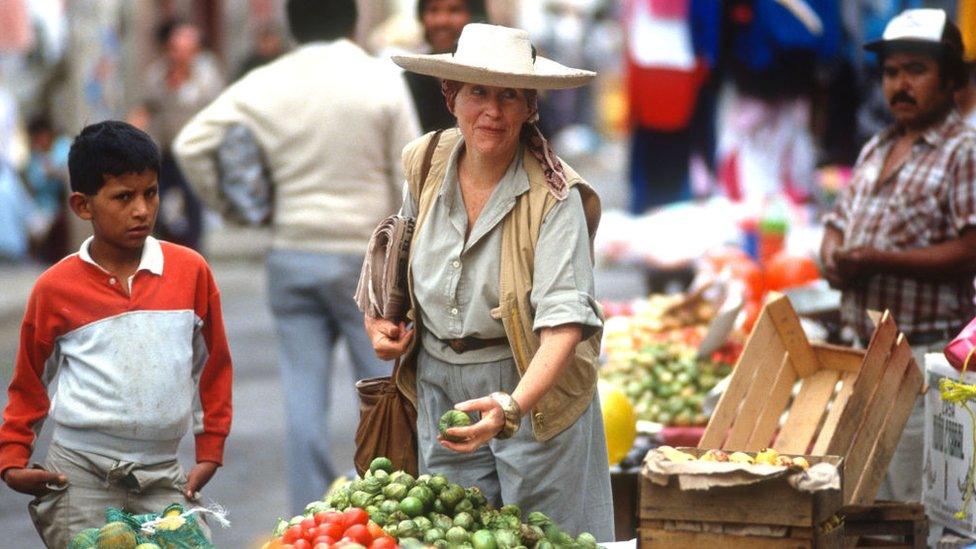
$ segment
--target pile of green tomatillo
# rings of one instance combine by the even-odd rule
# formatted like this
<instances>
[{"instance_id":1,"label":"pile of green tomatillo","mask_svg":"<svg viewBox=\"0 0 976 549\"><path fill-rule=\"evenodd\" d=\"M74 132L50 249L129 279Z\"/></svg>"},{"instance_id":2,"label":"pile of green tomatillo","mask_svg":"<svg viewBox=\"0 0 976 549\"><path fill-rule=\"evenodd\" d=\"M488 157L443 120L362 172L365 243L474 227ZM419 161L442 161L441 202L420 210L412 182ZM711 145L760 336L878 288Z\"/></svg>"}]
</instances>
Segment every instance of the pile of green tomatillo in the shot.
<instances>
[{"instance_id":1,"label":"pile of green tomatillo","mask_svg":"<svg viewBox=\"0 0 976 549\"><path fill-rule=\"evenodd\" d=\"M367 511L371 519L399 541L400 546L432 546L443 549L596 549L595 537L585 532L574 538L564 532L542 512L532 512L523 518L521 509L515 505L507 505L495 510L477 486L465 489L441 475L422 475L416 478L403 471L393 471L391 460L381 457L373 460L365 475L335 489L321 502L313 502L306 510L306 514L327 510L344 510L350 507L359 507Z\"/></svg>"}]
</instances>

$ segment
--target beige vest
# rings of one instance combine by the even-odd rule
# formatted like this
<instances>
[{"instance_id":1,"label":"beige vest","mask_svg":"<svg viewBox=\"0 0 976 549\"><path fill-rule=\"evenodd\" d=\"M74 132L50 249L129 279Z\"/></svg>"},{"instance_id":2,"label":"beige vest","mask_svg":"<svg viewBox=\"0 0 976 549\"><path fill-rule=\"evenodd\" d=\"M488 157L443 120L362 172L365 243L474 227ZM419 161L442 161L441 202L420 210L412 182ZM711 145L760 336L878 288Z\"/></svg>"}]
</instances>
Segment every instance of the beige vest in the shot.
<instances>
[{"instance_id":1,"label":"beige vest","mask_svg":"<svg viewBox=\"0 0 976 549\"><path fill-rule=\"evenodd\" d=\"M503 221L500 266L500 304L492 312L492 317L501 319L520 375L524 374L540 346L539 336L533 331L534 312L530 299L533 282L534 253L543 219L557 201L548 190L540 163L526 150L522 161L530 183L530 189L519 196L512 210ZM591 403L596 386L600 343L602 335L602 329L577 346L574 358L532 412L532 423L536 440L549 440L574 423ZM433 156L426 184L421 185L420 178L424 154L433 134L427 134L406 146L403 153L404 171L411 194L417 205L416 238L443 183L447 164L451 153L461 136L456 128L442 134ZM411 301L411 317L416 324L417 331L412 344L402 359L396 381L399 388L416 406L416 347L421 334L420 315L412 314L416 309L413 292L412 271L407 270ZM577 186L581 194L591 242L599 224L601 210L598 195L569 166L562 163L569 186ZM416 244L414 240L410 249L411 265Z\"/></svg>"}]
</instances>

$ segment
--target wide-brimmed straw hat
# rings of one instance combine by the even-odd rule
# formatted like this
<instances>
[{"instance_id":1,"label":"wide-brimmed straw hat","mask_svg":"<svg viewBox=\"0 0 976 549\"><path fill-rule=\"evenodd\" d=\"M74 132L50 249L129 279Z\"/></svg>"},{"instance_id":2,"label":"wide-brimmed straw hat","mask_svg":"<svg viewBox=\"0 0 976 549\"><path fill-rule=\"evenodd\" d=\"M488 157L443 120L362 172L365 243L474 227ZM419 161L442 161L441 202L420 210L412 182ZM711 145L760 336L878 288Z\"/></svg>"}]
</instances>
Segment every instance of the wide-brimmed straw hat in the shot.
<instances>
[{"instance_id":1,"label":"wide-brimmed straw hat","mask_svg":"<svg viewBox=\"0 0 976 549\"><path fill-rule=\"evenodd\" d=\"M449 80L500 87L535 89L561 89L582 86L595 77L595 72L567 67L549 59L536 55L527 31L497 25L470 23L463 28L455 53L423 55L399 55L391 57L394 62L408 71Z\"/></svg>"}]
</instances>

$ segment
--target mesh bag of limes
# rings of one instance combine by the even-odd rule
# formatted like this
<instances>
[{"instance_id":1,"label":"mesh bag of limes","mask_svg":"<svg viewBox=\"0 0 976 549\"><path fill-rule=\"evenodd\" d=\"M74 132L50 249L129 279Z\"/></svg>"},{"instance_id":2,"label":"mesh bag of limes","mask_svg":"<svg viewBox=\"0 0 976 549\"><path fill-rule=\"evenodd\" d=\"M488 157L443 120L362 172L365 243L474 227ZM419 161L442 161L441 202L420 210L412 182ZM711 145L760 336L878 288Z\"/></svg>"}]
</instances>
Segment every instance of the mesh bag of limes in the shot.
<instances>
[{"instance_id":1,"label":"mesh bag of limes","mask_svg":"<svg viewBox=\"0 0 976 549\"><path fill-rule=\"evenodd\" d=\"M105 547L132 549L215 549L213 544L207 539L200 527L194 510L186 511L182 505L174 503L168 506L160 513L133 515L116 508L107 508L106 513L106 524L100 528L89 528L78 533L70 542L67 549L91 549Z\"/></svg>"}]
</instances>

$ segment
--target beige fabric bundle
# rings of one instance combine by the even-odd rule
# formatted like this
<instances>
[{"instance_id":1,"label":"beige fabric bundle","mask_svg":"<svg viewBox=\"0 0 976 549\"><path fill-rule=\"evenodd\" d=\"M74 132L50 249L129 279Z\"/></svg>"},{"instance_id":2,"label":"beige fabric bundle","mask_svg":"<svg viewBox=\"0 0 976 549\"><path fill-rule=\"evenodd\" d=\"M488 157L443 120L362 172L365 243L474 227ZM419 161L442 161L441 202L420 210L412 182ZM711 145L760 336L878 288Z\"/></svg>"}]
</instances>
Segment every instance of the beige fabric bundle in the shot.
<instances>
[{"instance_id":1,"label":"beige fabric bundle","mask_svg":"<svg viewBox=\"0 0 976 549\"><path fill-rule=\"evenodd\" d=\"M355 297L357 305L364 314L372 318L380 317L396 322L403 320L409 305L407 277L409 250L415 223L414 219L397 215L393 215L382 221L373 232L368 245Z\"/></svg>"}]
</instances>

